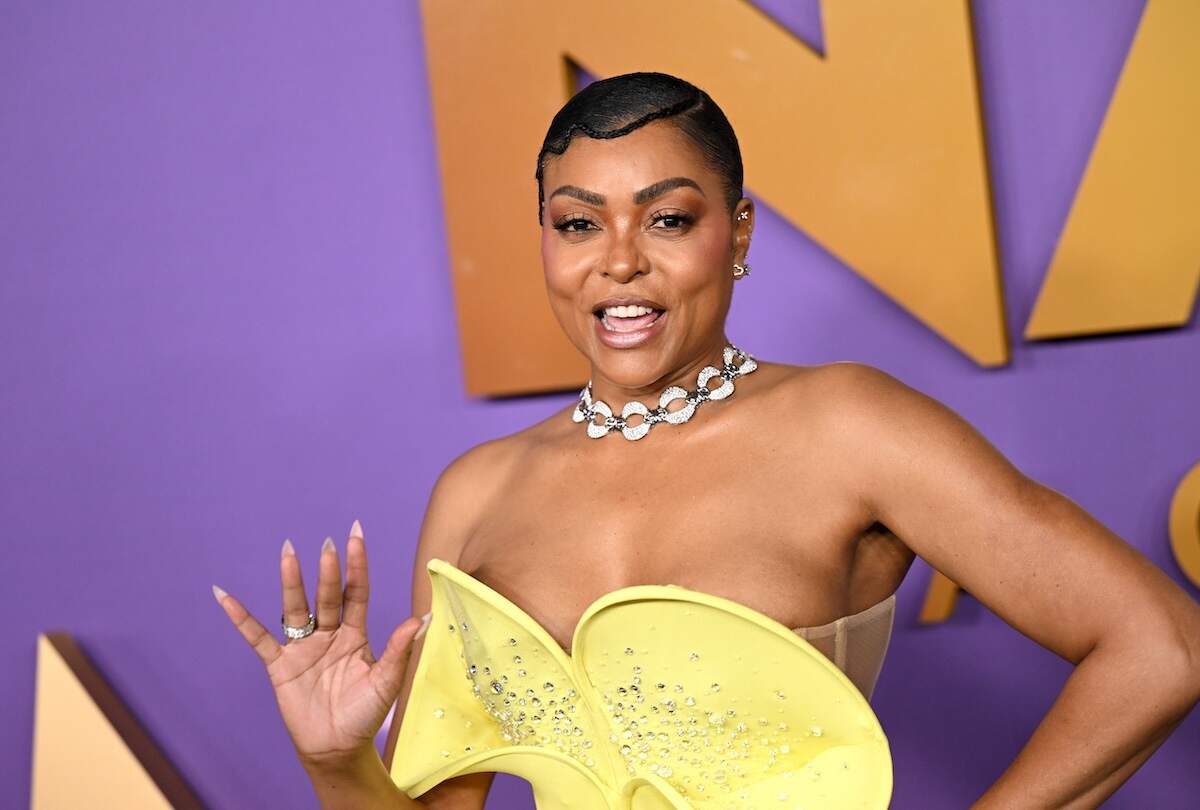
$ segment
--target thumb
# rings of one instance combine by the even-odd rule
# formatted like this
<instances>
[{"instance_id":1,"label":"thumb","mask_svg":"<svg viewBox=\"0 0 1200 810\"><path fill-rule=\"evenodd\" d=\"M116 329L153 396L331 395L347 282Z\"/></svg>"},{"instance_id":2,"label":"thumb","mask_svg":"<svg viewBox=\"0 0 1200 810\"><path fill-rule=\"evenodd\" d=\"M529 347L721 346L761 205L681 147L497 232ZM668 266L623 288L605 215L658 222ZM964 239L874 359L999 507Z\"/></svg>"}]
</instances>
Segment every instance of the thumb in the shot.
<instances>
[{"instance_id":1,"label":"thumb","mask_svg":"<svg viewBox=\"0 0 1200 810\"><path fill-rule=\"evenodd\" d=\"M404 676L414 643L424 632L430 620L430 614L426 613L423 617L410 617L400 624L390 636L382 653L372 670L376 690L389 705L397 700L402 687Z\"/></svg>"}]
</instances>

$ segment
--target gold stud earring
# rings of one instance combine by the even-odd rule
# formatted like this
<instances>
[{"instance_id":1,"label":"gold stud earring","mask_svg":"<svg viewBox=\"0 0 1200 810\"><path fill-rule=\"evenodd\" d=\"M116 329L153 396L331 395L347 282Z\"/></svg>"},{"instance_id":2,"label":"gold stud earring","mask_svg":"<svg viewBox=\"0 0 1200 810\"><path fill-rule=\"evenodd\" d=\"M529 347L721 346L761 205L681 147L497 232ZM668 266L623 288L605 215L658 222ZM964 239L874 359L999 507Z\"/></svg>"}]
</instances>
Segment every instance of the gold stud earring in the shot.
<instances>
[{"instance_id":1,"label":"gold stud earring","mask_svg":"<svg viewBox=\"0 0 1200 810\"><path fill-rule=\"evenodd\" d=\"M750 265L749 264L741 265L743 264L733 263L733 276L735 280L739 280L749 275L751 270Z\"/></svg>"}]
</instances>

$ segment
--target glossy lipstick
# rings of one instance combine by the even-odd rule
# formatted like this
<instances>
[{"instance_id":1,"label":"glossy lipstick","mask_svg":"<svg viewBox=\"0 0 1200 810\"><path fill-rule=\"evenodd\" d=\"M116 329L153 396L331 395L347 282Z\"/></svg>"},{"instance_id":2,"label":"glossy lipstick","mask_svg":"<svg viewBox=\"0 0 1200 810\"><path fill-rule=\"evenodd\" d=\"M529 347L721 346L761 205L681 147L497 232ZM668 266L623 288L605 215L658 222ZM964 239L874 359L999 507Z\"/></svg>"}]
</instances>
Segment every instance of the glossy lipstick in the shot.
<instances>
[{"instance_id":1,"label":"glossy lipstick","mask_svg":"<svg viewBox=\"0 0 1200 810\"><path fill-rule=\"evenodd\" d=\"M664 328L668 312L659 304L649 299L633 297L613 297L600 302L594 309L593 313L596 320L596 333L600 341L611 348L622 349L634 348L645 343ZM652 310L652 312L622 317L612 314L606 314L605 309L621 307L639 307Z\"/></svg>"}]
</instances>

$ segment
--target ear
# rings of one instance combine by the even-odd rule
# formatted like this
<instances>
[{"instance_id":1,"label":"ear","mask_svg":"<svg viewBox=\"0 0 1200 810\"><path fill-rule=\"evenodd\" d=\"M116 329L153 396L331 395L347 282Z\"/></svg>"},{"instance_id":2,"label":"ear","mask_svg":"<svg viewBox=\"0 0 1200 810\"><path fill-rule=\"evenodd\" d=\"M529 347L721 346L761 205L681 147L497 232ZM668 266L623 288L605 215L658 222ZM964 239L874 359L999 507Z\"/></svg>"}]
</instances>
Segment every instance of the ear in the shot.
<instances>
[{"instance_id":1,"label":"ear","mask_svg":"<svg viewBox=\"0 0 1200 810\"><path fill-rule=\"evenodd\" d=\"M750 245L754 221L754 202L749 198L743 197L738 203L732 214L733 220L733 234L734 262L744 265Z\"/></svg>"}]
</instances>

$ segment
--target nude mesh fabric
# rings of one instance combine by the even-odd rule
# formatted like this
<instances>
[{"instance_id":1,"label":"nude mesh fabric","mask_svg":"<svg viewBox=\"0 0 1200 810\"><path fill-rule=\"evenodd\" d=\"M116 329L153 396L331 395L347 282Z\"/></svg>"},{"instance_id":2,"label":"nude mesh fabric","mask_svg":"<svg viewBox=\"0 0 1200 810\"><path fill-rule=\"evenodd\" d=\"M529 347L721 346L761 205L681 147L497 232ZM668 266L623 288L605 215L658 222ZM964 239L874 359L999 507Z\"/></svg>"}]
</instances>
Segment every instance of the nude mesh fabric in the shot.
<instances>
[{"instance_id":1,"label":"nude mesh fabric","mask_svg":"<svg viewBox=\"0 0 1200 810\"><path fill-rule=\"evenodd\" d=\"M794 631L829 658L859 689L866 698L870 699L882 667L890 641L894 622L896 595L892 594L880 602L857 613L846 616L820 626L795 628Z\"/></svg>"}]
</instances>

